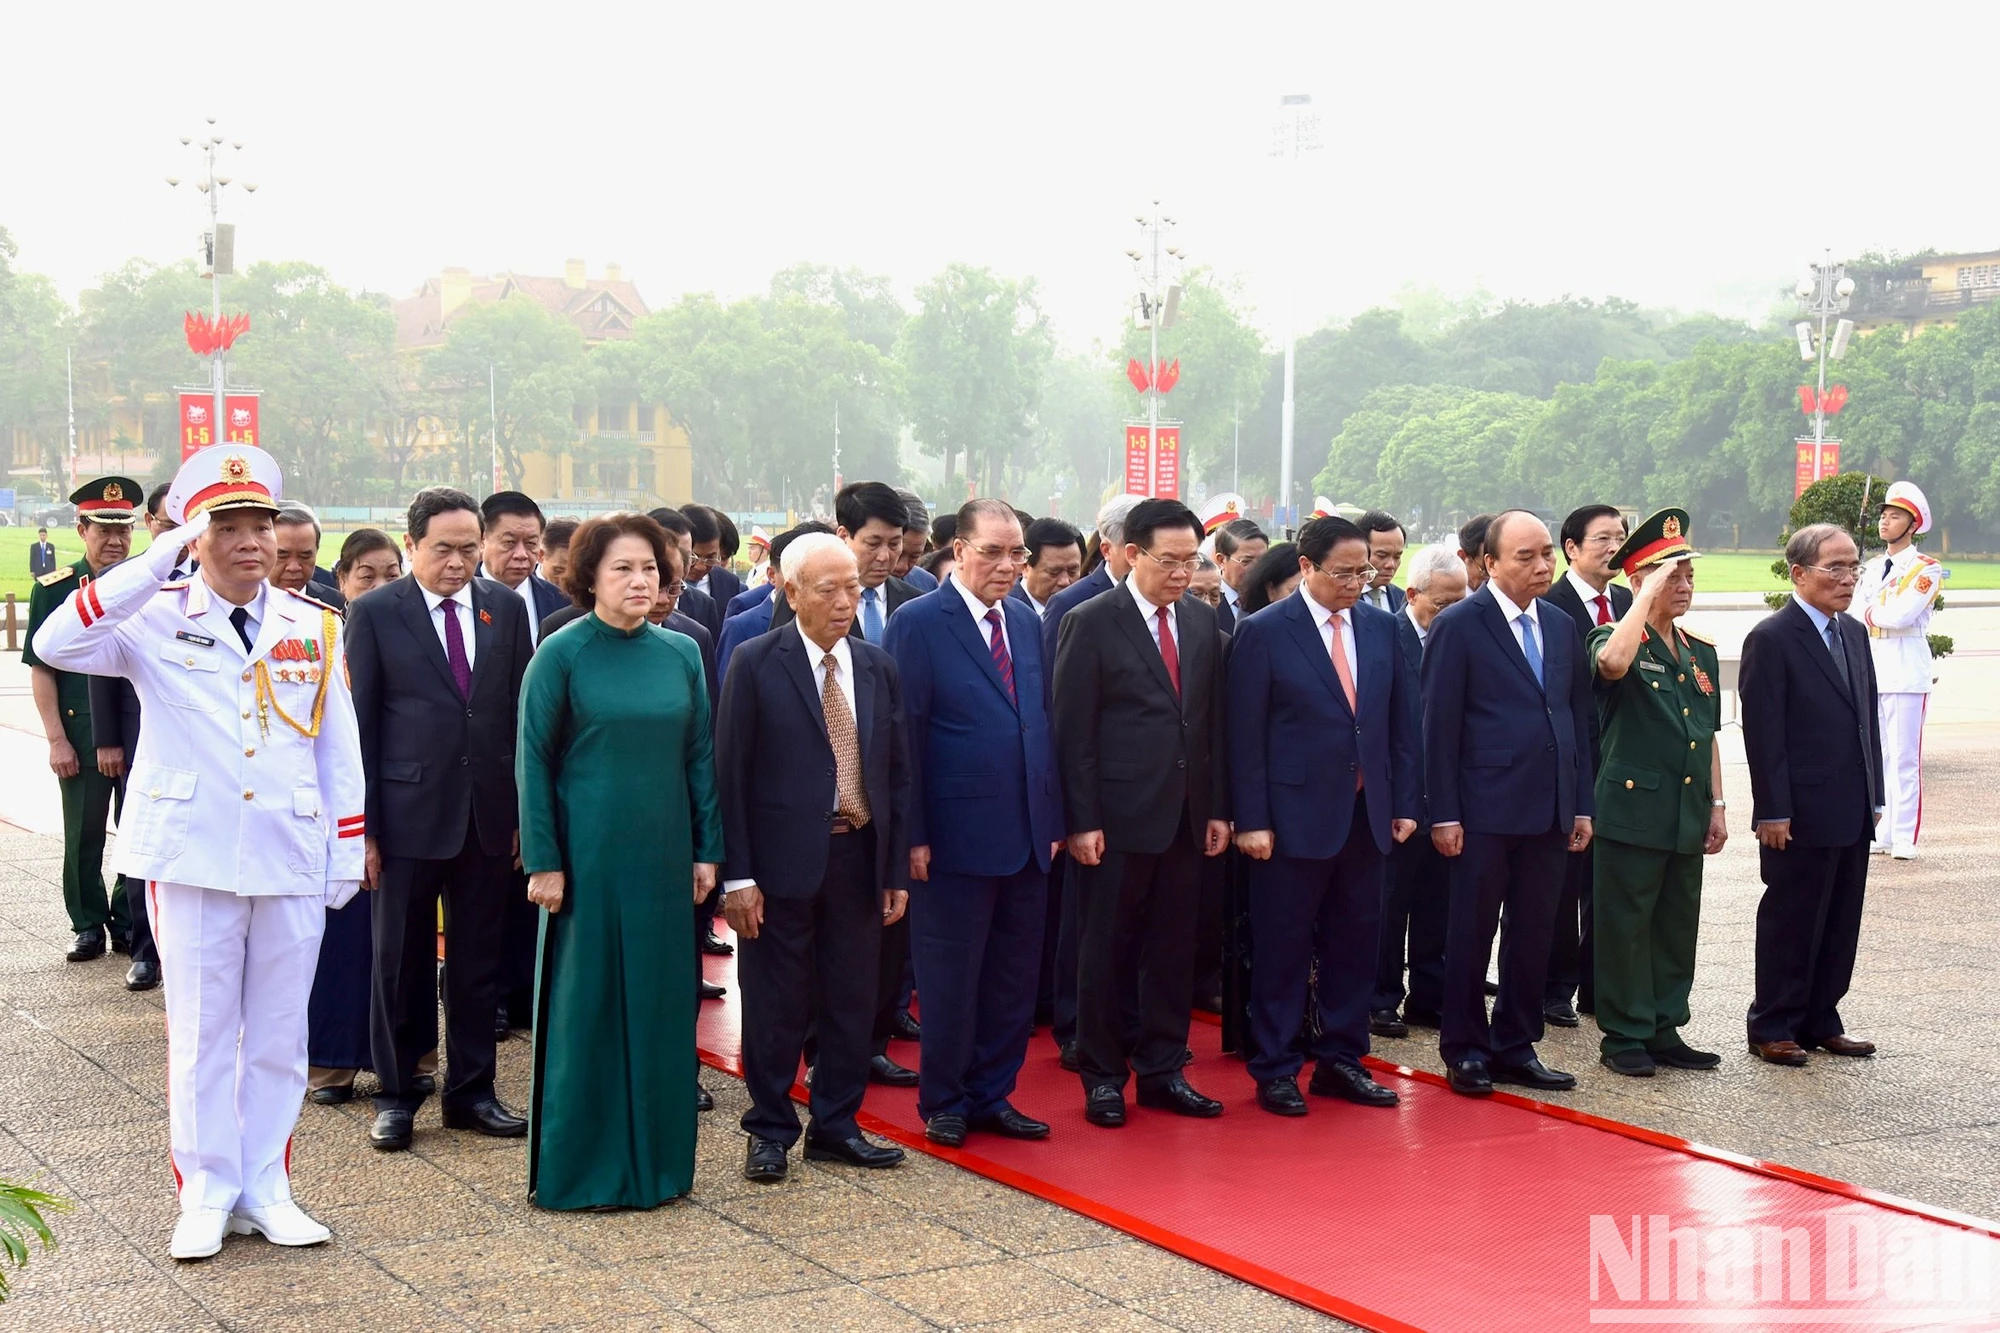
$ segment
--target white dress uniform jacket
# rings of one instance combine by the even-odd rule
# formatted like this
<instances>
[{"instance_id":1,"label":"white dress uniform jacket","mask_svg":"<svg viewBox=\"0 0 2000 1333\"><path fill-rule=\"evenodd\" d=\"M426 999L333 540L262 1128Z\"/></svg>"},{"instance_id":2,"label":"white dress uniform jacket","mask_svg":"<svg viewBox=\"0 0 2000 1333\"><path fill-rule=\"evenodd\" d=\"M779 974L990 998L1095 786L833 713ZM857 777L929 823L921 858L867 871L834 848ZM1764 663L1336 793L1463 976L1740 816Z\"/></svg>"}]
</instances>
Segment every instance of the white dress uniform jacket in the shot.
<instances>
[{"instance_id":1,"label":"white dress uniform jacket","mask_svg":"<svg viewBox=\"0 0 2000 1333\"><path fill-rule=\"evenodd\" d=\"M1851 610L1868 628L1879 693L1928 693L1932 690L1933 662L1927 640L1928 625L1943 584L1943 568L1939 561L1912 546L1892 556L1880 555L1865 560Z\"/></svg>"},{"instance_id":2,"label":"white dress uniform jacket","mask_svg":"<svg viewBox=\"0 0 2000 1333\"><path fill-rule=\"evenodd\" d=\"M312 895L343 903L363 878L365 790L356 719L337 640L338 617L307 597L266 585L263 618L248 654L228 616L233 607L214 598L203 579L166 584L178 547L157 541L147 552L114 568L73 595L65 611L50 616L36 636L35 651L54 668L131 679L147 717L129 775L113 868L131 878L187 884L242 895ZM311 729L322 680L326 681L317 739L301 733Z\"/></svg>"}]
</instances>

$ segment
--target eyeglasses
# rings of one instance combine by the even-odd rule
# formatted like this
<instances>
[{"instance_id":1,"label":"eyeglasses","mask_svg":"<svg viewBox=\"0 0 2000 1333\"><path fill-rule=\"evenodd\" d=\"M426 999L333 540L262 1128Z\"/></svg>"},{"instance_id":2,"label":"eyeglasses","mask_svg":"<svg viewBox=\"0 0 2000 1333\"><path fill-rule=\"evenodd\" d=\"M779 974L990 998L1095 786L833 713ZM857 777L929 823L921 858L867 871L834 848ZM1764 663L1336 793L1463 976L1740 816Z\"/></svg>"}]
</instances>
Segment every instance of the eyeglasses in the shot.
<instances>
[{"instance_id":1,"label":"eyeglasses","mask_svg":"<svg viewBox=\"0 0 2000 1333\"><path fill-rule=\"evenodd\" d=\"M661 587L661 594L668 596L678 597L684 593L686 588L685 581L677 580Z\"/></svg>"},{"instance_id":2,"label":"eyeglasses","mask_svg":"<svg viewBox=\"0 0 2000 1333\"><path fill-rule=\"evenodd\" d=\"M1223 562L1246 567L1255 563L1259 556L1255 554L1241 553L1237 553L1222 557Z\"/></svg>"},{"instance_id":3,"label":"eyeglasses","mask_svg":"<svg viewBox=\"0 0 2000 1333\"><path fill-rule=\"evenodd\" d=\"M1184 560L1168 559L1155 555L1152 551L1142 549L1141 553L1151 559L1169 574L1183 572L1191 575L1198 570L1202 560L1200 555Z\"/></svg>"},{"instance_id":4,"label":"eyeglasses","mask_svg":"<svg viewBox=\"0 0 2000 1333\"><path fill-rule=\"evenodd\" d=\"M1336 584L1345 585L1359 585L1371 580L1376 572L1372 568L1361 570L1330 570L1320 566L1314 566L1315 570Z\"/></svg>"},{"instance_id":5,"label":"eyeglasses","mask_svg":"<svg viewBox=\"0 0 2000 1333\"><path fill-rule=\"evenodd\" d=\"M1856 582L1861 574L1860 564L1841 564L1830 566L1804 566L1804 568L1824 574L1838 582Z\"/></svg>"},{"instance_id":6,"label":"eyeglasses","mask_svg":"<svg viewBox=\"0 0 2000 1333\"><path fill-rule=\"evenodd\" d=\"M1017 564L1025 562L1032 552L1026 546L1004 547L993 545L977 545L967 542L967 550L985 560L995 562L1007 560Z\"/></svg>"},{"instance_id":7,"label":"eyeglasses","mask_svg":"<svg viewBox=\"0 0 2000 1333\"><path fill-rule=\"evenodd\" d=\"M1587 538L1580 544L1587 548L1603 548L1614 549L1623 544L1624 538L1623 534L1617 533L1602 533Z\"/></svg>"}]
</instances>

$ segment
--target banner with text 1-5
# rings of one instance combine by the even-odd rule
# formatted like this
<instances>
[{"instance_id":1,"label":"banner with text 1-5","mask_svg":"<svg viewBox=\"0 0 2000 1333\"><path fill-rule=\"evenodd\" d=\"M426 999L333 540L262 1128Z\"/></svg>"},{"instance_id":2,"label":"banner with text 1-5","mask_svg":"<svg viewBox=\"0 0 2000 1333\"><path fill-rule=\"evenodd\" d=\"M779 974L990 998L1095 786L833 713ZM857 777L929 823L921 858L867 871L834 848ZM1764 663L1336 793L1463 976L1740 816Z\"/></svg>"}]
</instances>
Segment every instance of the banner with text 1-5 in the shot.
<instances>
[{"instance_id":1,"label":"banner with text 1-5","mask_svg":"<svg viewBox=\"0 0 2000 1333\"><path fill-rule=\"evenodd\" d=\"M253 393L229 393L225 398L226 430L218 431L214 416L212 395L206 391L182 391L179 396L182 460L200 449L218 443L233 443L261 447L258 394Z\"/></svg>"},{"instance_id":2,"label":"banner with text 1-5","mask_svg":"<svg viewBox=\"0 0 2000 1333\"><path fill-rule=\"evenodd\" d=\"M1126 468L1124 493L1178 500L1180 487L1180 423L1160 423L1157 428L1158 452L1157 460L1150 445L1148 424L1127 422L1126 427Z\"/></svg>"}]
</instances>

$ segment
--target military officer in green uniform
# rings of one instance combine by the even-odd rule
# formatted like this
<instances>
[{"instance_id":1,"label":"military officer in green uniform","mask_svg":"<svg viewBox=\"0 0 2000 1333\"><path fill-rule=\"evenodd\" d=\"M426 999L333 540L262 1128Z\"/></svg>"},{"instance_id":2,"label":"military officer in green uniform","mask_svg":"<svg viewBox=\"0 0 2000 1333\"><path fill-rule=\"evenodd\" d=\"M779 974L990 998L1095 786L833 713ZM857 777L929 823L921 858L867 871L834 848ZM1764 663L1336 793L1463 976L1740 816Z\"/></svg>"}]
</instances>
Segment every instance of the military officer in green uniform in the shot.
<instances>
[{"instance_id":1,"label":"military officer in green uniform","mask_svg":"<svg viewBox=\"0 0 2000 1333\"><path fill-rule=\"evenodd\" d=\"M136 482L124 477L104 477L83 484L68 497L77 511L77 529L85 547L85 558L38 577L29 602L28 640L21 659L31 668L32 696L50 747L50 766L60 782L65 834L64 898L75 940L66 957L72 961L86 961L104 955L108 941L123 948L132 925L123 898L108 899L103 874L108 818L116 783L98 769L92 727L87 676L44 666L31 647L34 634L48 615L105 570L130 555L134 521L143 492Z\"/></svg>"},{"instance_id":2,"label":"military officer in green uniform","mask_svg":"<svg viewBox=\"0 0 2000 1333\"><path fill-rule=\"evenodd\" d=\"M1720 725L1718 658L1714 644L1677 624L1692 604L1693 579L1688 513L1670 507L1636 526L1613 558L1634 588L1634 603L1617 623L1595 628L1586 639L1604 740L1596 784L1595 876L1596 998L1602 1062L1617 1074L1651 1077L1659 1067L1714 1069L1721 1057L1689 1047L1678 1033L1689 1017L1704 856L1719 852L1727 838L1720 761L1713 739Z\"/></svg>"}]
</instances>

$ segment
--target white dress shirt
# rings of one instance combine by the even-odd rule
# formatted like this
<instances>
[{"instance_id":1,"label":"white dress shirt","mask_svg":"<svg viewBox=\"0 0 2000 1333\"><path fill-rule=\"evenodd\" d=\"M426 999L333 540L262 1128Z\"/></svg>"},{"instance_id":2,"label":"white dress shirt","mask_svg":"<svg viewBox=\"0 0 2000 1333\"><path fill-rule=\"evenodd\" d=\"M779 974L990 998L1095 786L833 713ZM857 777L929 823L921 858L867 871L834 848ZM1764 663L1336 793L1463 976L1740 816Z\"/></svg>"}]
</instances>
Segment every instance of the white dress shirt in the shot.
<instances>
[{"instance_id":1,"label":"white dress shirt","mask_svg":"<svg viewBox=\"0 0 2000 1333\"><path fill-rule=\"evenodd\" d=\"M958 592L972 616L981 639L990 648L992 626L985 620L989 609L996 609L1001 611L1000 628L1003 642L1006 646L1010 660L1013 656L1011 637L1007 634L1004 605L997 603L991 608L984 603L962 583L955 568L947 582Z\"/></svg>"},{"instance_id":2,"label":"white dress shirt","mask_svg":"<svg viewBox=\"0 0 2000 1333\"><path fill-rule=\"evenodd\" d=\"M444 620L446 613L440 610L441 603L449 599L459 607L457 613L468 669L472 669L476 655L471 586L469 581L448 599L419 584L420 591L425 601L433 628L449 663L449 651Z\"/></svg>"},{"instance_id":3,"label":"white dress shirt","mask_svg":"<svg viewBox=\"0 0 2000 1333\"><path fill-rule=\"evenodd\" d=\"M1135 579L1128 577L1123 584L1138 607L1150 635L1158 642L1158 607L1141 592ZM1179 648L1179 639L1177 617L1177 604L1169 604L1166 608L1169 631L1172 635L1177 653Z\"/></svg>"},{"instance_id":4,"label":"white dress shirt","mask_svg":"<svg viewBox=\"0 0 2000 1333\"><path fill-rule=\"evenodd\" d=\"M1412 626L1419 640L1420 648L1426 644L1429 632L1427 628L1419 622L1410 603L1406 600L1402 613Z\"/></svg>"},{"instance_id":5,"label":"white dress shirt","mask_svg":"<svg viewBox=\"0 0 2000 1333\"><path fill-rule=\"evenodd\" d=\"M1023 596L1029 603L1038 619L1046 619L1047 604L1036 599L1030 590L1029 592L1024 583L1023 588Z\"/></svg>"},{"instance_id":6,"label":"white dress shirt","mask_svg":"<svg viewBox=\"0 0 2000 1333\"><path fill-rule=\"evenodd\" d=\"M1523 639L1524 633L1532 633L1534 637L1533 648L1538 659L1546 664L1545 638L1538 614L1531 609L1518 606L1490 579L1487 586L1492 588L1493 596L1526 659L1528 646ZM1524 614L1529 617L1528 627L1524 628L1519 620Z\"/></svg>"},{"instance_id":7,"label":"white dress shirt","mask_svg":"<svg viewBox=\"0 0 2000 1333\"><path fill-rule=\"evenodd\" d=\"M1572 568L1565 571L1564 577L1582 601L1594 624L1598 621L1597 599L1602 596L1610 606L1609 586L1601 593L1582 578ZM1609 623L1616 623L1616 610L1614 605L1611 610L1612 619Z\"/></svg>"},{"instance_id":8,"label":"white dress shirt","mask_svg":"<svg viewBox=\"0 0 2000 1333\"><path fill-rule=\"evenodd\" d=\"M1386 611L1393 611L1388 594L1389 586L1385 584L1378 587L1371 587L1364 594L1362 600L1379 609Z\"/></svg>"},{"instance_id":9,"label":"white dress shirt","mask_svg":"<svg viewBox=\"0 0 2000 1333\"><path fill-rule=\"evenodd\" d=\"M1358 659L1350 611L1335 612L1325 607L1309 594L1302 580L1296 594L1308 609L1316 626L1322 643L1329 655L1329 662L1334 648L1334 635L1337 629L1339 636L1339 649L1348 665L1358 698L1360 690Z\"/></svg>"},{"instance_id":10,"label":"white dress shirt","mask_svg":"<svg viewBox=\"0 0 2000 1333\"><path fill-rule=\"evenodd\" d=\"M525 578L514 590L524 603L531 647L538 645L540 634L540 621L534 595L533 578Z\"/></svg>"}]
</instances>

